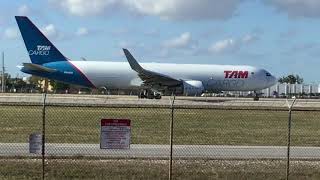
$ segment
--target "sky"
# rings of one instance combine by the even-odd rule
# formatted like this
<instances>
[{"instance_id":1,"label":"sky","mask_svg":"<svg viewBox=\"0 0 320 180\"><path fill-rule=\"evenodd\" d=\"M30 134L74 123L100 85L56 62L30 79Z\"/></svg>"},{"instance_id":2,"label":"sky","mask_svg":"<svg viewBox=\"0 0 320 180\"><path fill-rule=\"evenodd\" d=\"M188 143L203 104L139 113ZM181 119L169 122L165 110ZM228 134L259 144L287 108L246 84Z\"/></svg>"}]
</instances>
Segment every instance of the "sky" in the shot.
<instances>
[{"instance_id":1,"label":"sky","mask_svg":"<svg viewBox=\"0 0 320 180\"><path fill-rule=\"evenodd\" d=\"M320 83L320 78L316 73L320 66L320 0L314 0L177 0L41 0L17 0L13 1L0 1L0 51L5 52L5 68L13 76L26 76L16 66L24 62L30 62L26 49L14 18L15 15L28 16L65 56L73 60L104 61L126 61L121 48L128 48L139 62L145 62L203 64L217 64L250 65L265 68L278 77L290 74L297 74L303 77L306 83Z\"/></svg>"}]
</instances>

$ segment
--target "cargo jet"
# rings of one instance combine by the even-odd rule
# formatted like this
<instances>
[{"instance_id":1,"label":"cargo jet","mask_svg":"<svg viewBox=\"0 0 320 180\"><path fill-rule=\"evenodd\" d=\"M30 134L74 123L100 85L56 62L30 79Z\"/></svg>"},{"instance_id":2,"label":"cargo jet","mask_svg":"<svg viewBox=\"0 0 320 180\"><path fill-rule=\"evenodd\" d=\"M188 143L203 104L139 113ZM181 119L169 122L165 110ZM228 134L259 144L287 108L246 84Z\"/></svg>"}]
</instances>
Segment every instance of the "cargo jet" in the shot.
<instances>
[{"instance_id":1,"label":"cargo jet","mask_svg":"<svg viewBox=\"0 0 320 180\"><path fill-rule=\"evenodd\" d=\"M166 93L173 93L177 95L199 95L204 92L237 91L257 91L271 86L276 83L276 78L264 69L249 66L227 65L191 64L148 63L138 63L137 61L127 49L123 49L128 62L112 62L90 61L73 61L65 57L41 32L27 17L21 16L16 16L16 20L18 25L30 58L32 63L23 63L20 70L25 73L56 80L85 87L94 88L104 87L108 89L140 89L139 98L161 98L161 94Z\"/></svg>"}]
</instances>

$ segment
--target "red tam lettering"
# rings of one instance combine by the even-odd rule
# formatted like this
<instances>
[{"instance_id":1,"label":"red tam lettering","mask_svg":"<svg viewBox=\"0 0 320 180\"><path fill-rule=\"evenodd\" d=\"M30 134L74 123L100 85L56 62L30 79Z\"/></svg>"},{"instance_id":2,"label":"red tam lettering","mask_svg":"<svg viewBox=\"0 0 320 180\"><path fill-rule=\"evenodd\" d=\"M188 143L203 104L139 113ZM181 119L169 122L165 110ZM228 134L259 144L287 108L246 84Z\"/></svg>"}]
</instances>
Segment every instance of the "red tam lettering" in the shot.
<instances>
[{"instance_id":1,"label":"red tam lettering","mask_svg":"<svg viewBox=\"0 0 320 180\"><path fill-rule=\"evenodd\" d=\"M244 79L248 78L248 71L239 71L238 74L238 78L240 78Z\"/></svg>"},{"instance_id":2,"label":"red tam lettering","mask_svg":"<svg viewBox=\"0 0 320 180\"><path fill-rule=\"evenodd\" d=\"M229 74L233 71L224 71L225 75L225 78L229 78Z\"/></svg>"},{"instance_id":3,"label":"red tam lettering","mask_svg":"<svg viewBox=\"0 0 320 180\"><path fill-rule=\"evenodd\" d=\"M232 71L232 72L229 77L230 78L237 78L238 76L238 71Z\"/></svg>"}]
</instances>

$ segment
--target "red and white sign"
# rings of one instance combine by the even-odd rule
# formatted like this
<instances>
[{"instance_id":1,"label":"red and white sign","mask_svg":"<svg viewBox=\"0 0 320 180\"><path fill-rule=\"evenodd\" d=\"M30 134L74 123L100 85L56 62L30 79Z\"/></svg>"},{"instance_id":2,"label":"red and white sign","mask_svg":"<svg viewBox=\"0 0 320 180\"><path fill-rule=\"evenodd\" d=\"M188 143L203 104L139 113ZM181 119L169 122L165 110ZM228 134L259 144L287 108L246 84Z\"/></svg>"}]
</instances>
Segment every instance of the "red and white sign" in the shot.
<instances>
[{"instance_id":1,"label":"red and white sign","mask_svg":"<svg viewBox=\"0 0 320 180\"><path fill-rule=\"evenodd\" d=\"M131 128L130 120L128 119L101 119L101 127L100 144L100 148L103 149L128 149L130 148Z\"/></svg>"}]
</instances>

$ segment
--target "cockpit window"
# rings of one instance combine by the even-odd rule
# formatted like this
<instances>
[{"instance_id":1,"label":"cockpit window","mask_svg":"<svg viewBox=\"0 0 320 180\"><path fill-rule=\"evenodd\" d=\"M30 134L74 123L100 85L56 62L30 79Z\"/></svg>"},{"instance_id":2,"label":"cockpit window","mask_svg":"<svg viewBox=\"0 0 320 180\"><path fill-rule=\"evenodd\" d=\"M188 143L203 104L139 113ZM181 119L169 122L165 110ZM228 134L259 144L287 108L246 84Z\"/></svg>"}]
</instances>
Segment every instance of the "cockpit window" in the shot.
<instances>
[{"instance_id":1,"label":"cockpit window","mask_svg":"<svg viewBox=\"0 0 320 180\"><path fill-rule=\"evenodd\" d=\"M266 76L271 76L271 74L270 73L266 73Z\"/></svg>"}]
</instances>

